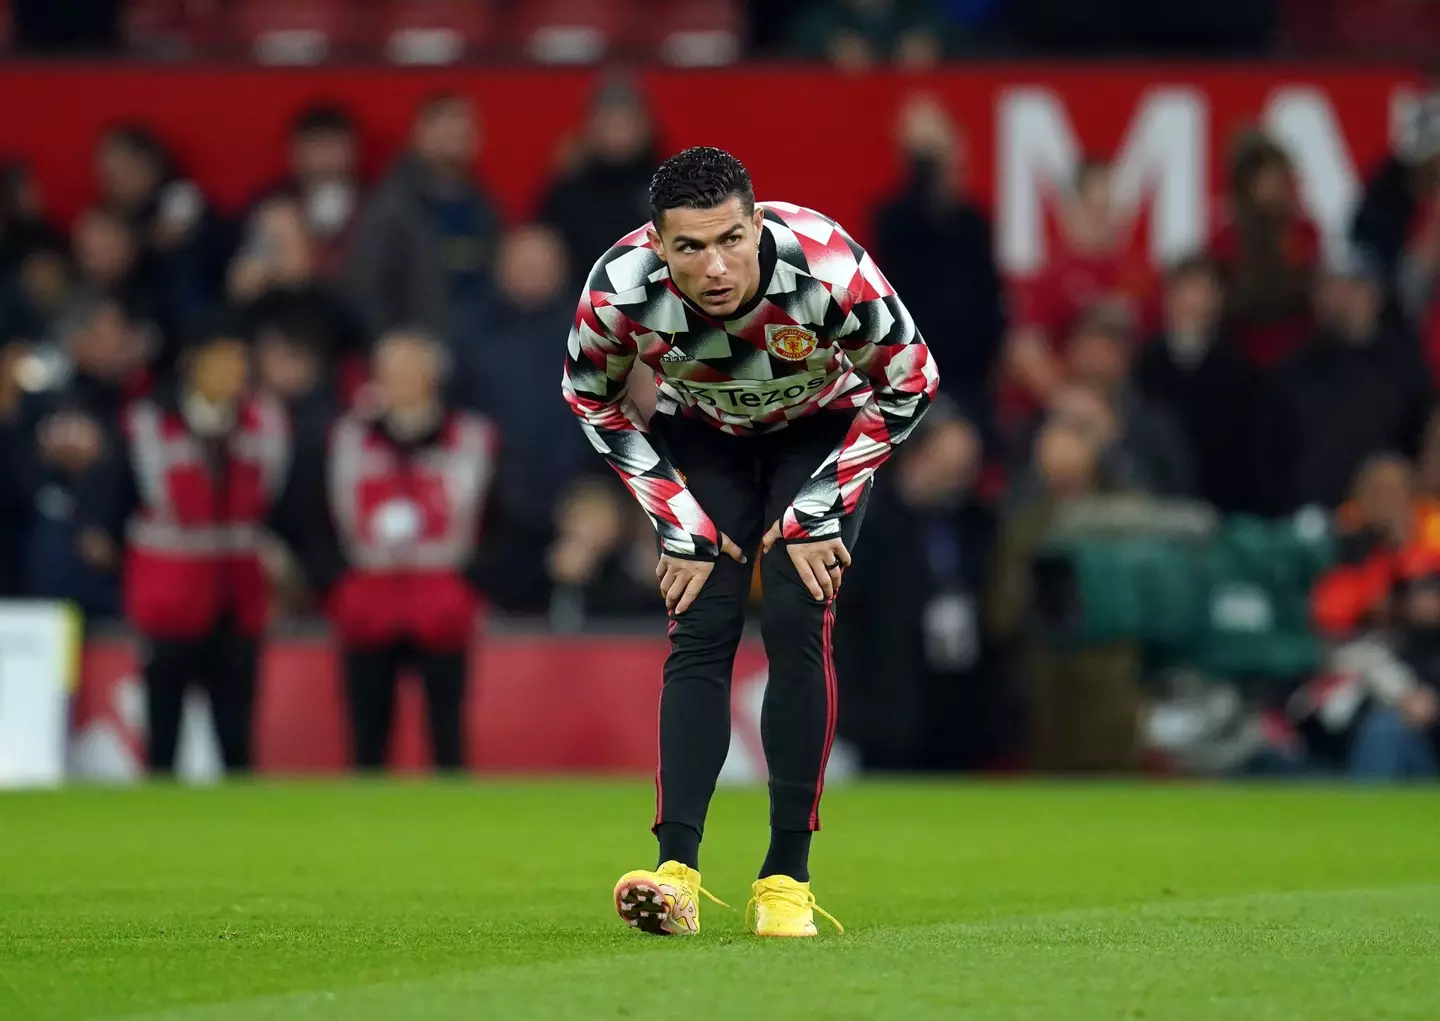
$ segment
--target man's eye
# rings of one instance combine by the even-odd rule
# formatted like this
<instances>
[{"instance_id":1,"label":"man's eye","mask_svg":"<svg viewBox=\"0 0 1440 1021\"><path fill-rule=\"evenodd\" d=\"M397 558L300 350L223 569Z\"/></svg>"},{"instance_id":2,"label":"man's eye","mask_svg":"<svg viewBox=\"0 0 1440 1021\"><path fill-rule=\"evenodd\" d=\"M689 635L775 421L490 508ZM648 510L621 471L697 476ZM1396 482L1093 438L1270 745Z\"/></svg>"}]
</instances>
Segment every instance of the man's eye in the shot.
<instances>
[{"instance_id":1,"label":"man's eye","mask_svg":"<svg viewBox=\"0 0 1440 1021\"><path fill-rule=\"evenodd\" d=\"M693 253L699 250L698 246L691 244L682 244L678 249L683 253Z\"/></svg>"},{"instance_id":2,"label":"man's eye","mask_svg":"<svg viewBox=\"0 0 1440 1021\"><path fill-rule=\"evenodd\" d=\"M740 235L732 235L723 240L723 244L727 246L732 246L740 241Z\"/></svg>"}]
</instances>

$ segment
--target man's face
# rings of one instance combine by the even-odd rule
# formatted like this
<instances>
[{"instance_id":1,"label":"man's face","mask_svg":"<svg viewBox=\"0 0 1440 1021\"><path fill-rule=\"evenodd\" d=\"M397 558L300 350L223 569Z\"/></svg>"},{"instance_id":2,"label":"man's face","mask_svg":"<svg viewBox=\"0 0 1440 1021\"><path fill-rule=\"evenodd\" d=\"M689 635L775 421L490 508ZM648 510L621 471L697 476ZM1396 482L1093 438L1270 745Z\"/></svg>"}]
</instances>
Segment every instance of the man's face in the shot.
<instances>
[{"instance_id":1,"label":"man's face","mask_svg":"<svg viewBox=\"0 0 1440 1021\"><path fill-rule=\"evenodd\" d=\"M376 387L381 405L388 410L416 408L428 404L434 396L438 374L433 352L424 344L416 340L401 338L382 343L376 353L374 370Z\"/></svg>"},{"instance_id":2,"label":"man's face","mask_svg":"<svg viewBox=\"0 0 1440 1021\"><path fill-rule=\"evenodd\" d=\"M311 187L328 182L348 182L354 178L357 159L355 138L350 132L336 128L304 132L295 137L292 150L292 171L299 180Z\"/></svg>"},{"instance_id":3,"label":"man's face","mask_svg":"<svg viewBox=\"0 0 1440 1021\"><path fill-rule=\"evenodd\" d=\"M1168 325L1171 331L1190 332L1205 332L1212 328L1218 317L1222 298L1218 282L1209 271L1193 270L1177 277L1167 287L1165 298L1165 310Z\"/></svg>"},{"instance_id":4,"label":"man's face","mask_svg":"<svg viewBox=\"0 0 1440 1021\"><path fill-rule=\"evenodd\" d=\"M120 140L111 140L103 145L98 153L97 170L104 193L110 199L125 208L137 207L147 201L161 183L159 169L148 156Z\"/></svg>"},{"instance_id":5,"label":"man's face","mask_svg":"<svg viewBox=\"0 0 1440 1021\"><path fill-rule=\"evenodd\" d=\"M592 115L590 126L590 136L595 153L602 162L617 164L626 163L638 157L644 149L649 135L649 124L644 110L635 105L627 103L611 103L600 107Z\"/></svg>"},{"instance_id":6,"label":"man's face","mask_svg":"<svg viewBox=\"0 0 1440 1021\"><path fill-rule=\"evenodd\" d=\"M502 241L498 255L496 277L501 293L522 308L541 306L555 297L564 285L566 267L564 247L557 235L546 226L530 225L512 230Z\"/></svg>"},{"instance_id":7,"label":"man's face","mask_svg":"<svg viewBox=\"0 0 1440 1021\"><path fill-rule=\"evenodd\" d=\"M449 100L439 104L424 115L417 132L417 145L422 156L428 161L455 171L469 171L479 150L479 130L472 106L463 100Z\"/></svg>"},{"instance_id":8,"label":"man's face","mask_svg":"<svg viewBox=\"0 0 1440 1021\"><path fill-rule=\"evenodd\" d=\"M650 232L650 239L669 268L671 277L678 289L706 314L717 317L728 316L754 295L759 285L759 246L764 212L758 205L752 215L747 215L740 197L732 195L725 203L708 209L668 209Z\"/></svg>"},{"instance_id":9,"label":"man's face","mask_svg":"<svg viewBox=\"0 0 1440 1021\"><path fill-rule=\"evenodd\" d=\"M76 261L83 277L90 281L110 284L123 280L133 269L136 258L135 240L129 227L110 213L94 208L85 214L75 228L73 241Z\"/></svg>"},{"instance_id":10,"label":"man's face","mask_svg":"<svg viewBox=\"0 0 1440 1021\"><path fill-rule=\"evenodd\" d=\"M75 336L71 346L71 355L78 367L91 376L103 379L119 379L130 367L133 344L125 314L118 305L107 304L100 307L86 327Z\"/></svg>"},{"instance_id":11,"label":"man's face","mask_svg":"<svg viewBox=\"0 0 1440 1021\"><path fill-rule=\"evenodd\" d=\"M232 405L240 400L249 385L249 363L246 346L238 339L214 340L195 352L192 370L192 380L195 391L203 398L213 404Z\"/></svg>"},{"instance_id":12,"label":"man's face","mask_svg":"<svg viewBox=\"0 0 1440 1021\"><path fill-rule=\"evenodd\" d=\"M262 334L258 344L258 372L261 385L272 393L283 398L294 399L307 393L316 385L318 374L316 359L303 342L293 340L277 330L271 329Z\"/></svg>"},{"instance_id":13,"label":"man's face","mask_svg":"<svg viewBox=\"0 0 1440 1021\"><path fill-rule=\"evenodd\" d=\"M1072 378L1104 393L1111 394L1118 390L1127 378L1130 368L1130 354L1125 341L1109 329L1087 328L1080 331L1071 340L1067 355Z\"/></svg>"}]
</instances>

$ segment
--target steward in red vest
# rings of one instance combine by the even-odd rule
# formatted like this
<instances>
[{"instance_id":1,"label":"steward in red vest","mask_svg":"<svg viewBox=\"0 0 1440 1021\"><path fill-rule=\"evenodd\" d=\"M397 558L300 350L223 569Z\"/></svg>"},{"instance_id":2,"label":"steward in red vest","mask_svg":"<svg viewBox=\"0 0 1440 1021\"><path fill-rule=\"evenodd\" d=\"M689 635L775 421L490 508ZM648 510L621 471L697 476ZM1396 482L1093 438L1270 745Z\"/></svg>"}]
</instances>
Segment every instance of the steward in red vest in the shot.
<instances>
[{"instance_id":1,"label":"steward in red vest","mask_svg":"<svg viewBox=\"0 0 1440 1021\"><path fill-rule=\"evenodd\" d=\"M425 685L435 763L441 769L459 769L463 763L462 730L468 652L477 634L477 619L485 604L480 594L480 535L492 489L498 444L495 427L478 416L446 407L440 390L445 351L427 335L399 331L381 339L374 354L373 389L377 406L372 414L351 413L341 418L331 433L326 460L327 500L335 541L329 569L315 568L316 581L328 590L328 613L343 649L356 763L362 769L381 768L392 721L395 687L401 669L417 668Z\"/></svg>"},{"instance_id":2,"label":"steward in red vest","mask_svg":"<svg viewBox=\"0 0 1440 1021\"><path fill-rule=\"evenodd\" d=\"M258 643L267 622L269 587L261 558L261 538L269 528L289 540L298 530L288 519L292 448L288 419L278 402L249 394L249 355L239 323L226 315L208 318L183 356L176 383L130 405L121 416L121 438L100 462L88 484L82 512L92 527L123 546L123 598L126 615L143 643L150 740L147 757L152 772L172 772L185 691L194 682L206 688L226 770L249 769Z\"/></svg>"}]
</instances>

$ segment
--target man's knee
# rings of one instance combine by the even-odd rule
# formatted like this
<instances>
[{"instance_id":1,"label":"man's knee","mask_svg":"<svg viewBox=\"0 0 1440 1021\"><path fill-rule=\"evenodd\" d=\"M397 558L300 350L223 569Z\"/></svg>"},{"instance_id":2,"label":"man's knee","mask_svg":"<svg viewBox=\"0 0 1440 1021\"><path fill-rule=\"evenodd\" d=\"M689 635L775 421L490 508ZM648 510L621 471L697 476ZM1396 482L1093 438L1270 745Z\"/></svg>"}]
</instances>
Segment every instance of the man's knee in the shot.
<instances>
[{"instance_id":1,"label":"man's knee","mask_svg":"<svg viewBox=\"0 0 1440 1021\"><path fill-rule=\"evenodd\" d=\"M762 597L761 612L762 634L767 644L776 641L793 641L807 634L818 632L828 604L813 597L800 581L787 553L780 546L765 557L762 568Z\"/></svg>"},{"instance_id":2,"label":"man's knee","mask_svg":"<svg viewBox=\"0 0 1440 1021\"><path fill-rule=\"evenodd\" d=\"M673 649L679 651L696 651L708 649L733 649L738 645L743 632L748 591L748 570L737 564L720 561L698 598L684 614L671 619L670 637ZM746 571L746 577L737 576L739 571Z\"/></svg>"}]
</instances>

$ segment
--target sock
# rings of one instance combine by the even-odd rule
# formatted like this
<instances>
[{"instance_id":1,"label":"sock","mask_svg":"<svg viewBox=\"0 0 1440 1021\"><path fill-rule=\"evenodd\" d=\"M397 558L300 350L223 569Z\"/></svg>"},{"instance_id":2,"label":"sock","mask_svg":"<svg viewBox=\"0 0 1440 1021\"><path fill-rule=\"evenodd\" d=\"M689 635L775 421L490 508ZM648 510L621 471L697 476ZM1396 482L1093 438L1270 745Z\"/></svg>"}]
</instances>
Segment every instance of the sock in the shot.
<instances>
[{"instance_id":1,"label":"sock","mask_svg":"<svg viewBox=\"0 0 1440 1021\"><path fill-rule=\"evenodd\" d=\"M659 842L659 864L672 860L677 861L689 867L698 869L698 857L701 835L697 830L683 823L667 822L659 824L656 831Z\"/></svg>"},{"instance_id":2,"label":"sock","mask_svg":"<svg viewBox=\"0 0 1440 1021\"><path fill-rule=\"evenodd\" d=\"M784 875L801 882L809 882L808 857L812 835L811 831L800 831L772 828L770 845L758 878L765 878L776 875Z\"/></svg>"}]
</instances>

